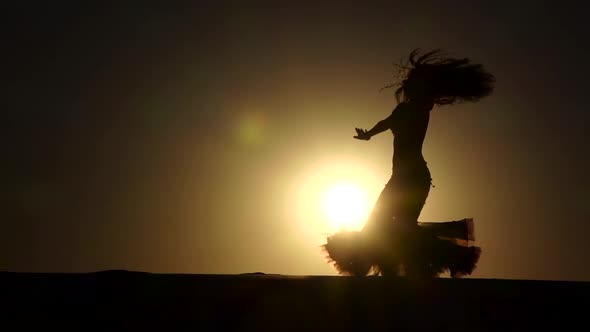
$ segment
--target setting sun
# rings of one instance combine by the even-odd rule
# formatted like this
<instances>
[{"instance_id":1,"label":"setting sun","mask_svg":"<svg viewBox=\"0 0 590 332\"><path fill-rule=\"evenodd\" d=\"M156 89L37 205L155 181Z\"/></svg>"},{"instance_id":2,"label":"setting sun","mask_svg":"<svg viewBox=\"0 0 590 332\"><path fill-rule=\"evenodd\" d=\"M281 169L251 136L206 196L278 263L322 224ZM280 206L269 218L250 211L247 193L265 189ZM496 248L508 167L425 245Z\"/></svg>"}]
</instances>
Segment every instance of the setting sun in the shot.
<instances>
[{"instance_id":1,"label":"setting sun","mask_svg":"<svg viewBox=\"0 0 590 332\"><path fill-rule=\"evenodd\" d=\"M368 206L366 194L359 186L352 183L336 183L328 188L323 195L322 206L323 212L325 216L334 228L353 229L357 229L362 228L366 216L368 212Z\"/></svg>"},{"instance_id":2,"label":"setting sun","mask_svg":"<svg viewBox=\"0 0 590 332\"><path fill-rule=\"evenodd\" d=\"M301 176L296 178L290 191L294 193L286 201L285 212L293 217L293 230L298 233L298 237L309 243L319 244L325 242L325 235L342 230L349 230L354 231L363 229L370 212L383 186L383 182L387 180L388 173L372 168L366 161L346 155L341 156L330 156L309 164L309 168L301 169Z\"/></svg>"}]
</instances>

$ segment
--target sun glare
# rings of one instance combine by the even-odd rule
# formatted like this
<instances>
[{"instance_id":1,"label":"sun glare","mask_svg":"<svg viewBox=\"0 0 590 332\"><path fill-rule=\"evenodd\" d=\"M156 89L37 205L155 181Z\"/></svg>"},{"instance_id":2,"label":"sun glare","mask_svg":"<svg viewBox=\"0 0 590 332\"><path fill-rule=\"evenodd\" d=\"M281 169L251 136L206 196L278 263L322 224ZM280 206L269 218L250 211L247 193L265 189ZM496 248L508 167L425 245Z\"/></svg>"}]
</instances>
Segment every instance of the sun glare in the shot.
<instances>
[{"instance_id":1,"label":"sun glare","mask_svg":"<svg viewBox=\"0 0 590 332\"><path fill-rule=\"evenodd\" d=\"M286 202L285 211L294 218L294 231L298 232L313 243L320 243L325 241L325 234L333 233L339 230L360 230L364 227L367 218L383 186L383 181L387 180L387 174L373 168L364 161L347 156L339 158L329 158L311 163L307 169L302 169L302 176L296 179L293 190L294 195Z\"/></svg>"},{"instance_id":2,"label":"sun glare","mask_svg":"<svg viewBox=\"0 0 590 332\"><path fill-rule=\"evenodd\" d=\"M325 192L321 203L324 215L332 225L333 228L352 229L360 229L364 224L364 219L368 213L368 204L366 194L359 185L351 183L336 183L329 187Z\"/></svg>"}]
</instances>

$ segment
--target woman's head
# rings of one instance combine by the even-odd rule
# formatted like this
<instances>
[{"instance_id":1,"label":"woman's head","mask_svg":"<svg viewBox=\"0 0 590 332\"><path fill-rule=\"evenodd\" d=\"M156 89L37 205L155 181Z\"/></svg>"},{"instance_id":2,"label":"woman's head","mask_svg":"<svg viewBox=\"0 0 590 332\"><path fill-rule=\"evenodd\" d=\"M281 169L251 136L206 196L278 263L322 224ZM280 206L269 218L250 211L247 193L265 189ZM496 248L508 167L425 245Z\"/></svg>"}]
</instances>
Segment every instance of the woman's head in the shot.
<instances>
[{"instance_id":1,"label":"woman's head","mask_svg":"<svg viewBox=\"0 0 590 332\"><path fill-rule=\"evenodd\" d=\"M474 102L492 93L495 80L493 75L485 71L481 64L474 64L467 58L460 59L445 57L441 50L435 50L419 56L419 50L414 50L409 56L406 64L398 65L402 70L402 82L386 86L385 88L399 86L395 93L398 102L413 100L427 100L439 105L444 105L467 101Z\"/></svg>"}]
</instances>

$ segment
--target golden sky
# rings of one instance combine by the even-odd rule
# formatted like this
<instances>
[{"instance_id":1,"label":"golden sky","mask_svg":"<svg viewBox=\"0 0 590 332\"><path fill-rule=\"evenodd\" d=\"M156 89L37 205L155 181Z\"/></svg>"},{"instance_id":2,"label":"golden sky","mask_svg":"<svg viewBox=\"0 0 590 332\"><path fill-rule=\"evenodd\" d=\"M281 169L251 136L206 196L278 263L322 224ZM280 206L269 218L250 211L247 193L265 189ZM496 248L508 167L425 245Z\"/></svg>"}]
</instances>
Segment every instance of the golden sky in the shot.
<instances>
[{"instance_id":1,"label":"golden sky","mask_svg":"<svg viewBox=\"0 0 590 332\"><path fill-rule=\"evenodd\" d=\"M323 213L323 194L331 185L348 181L360 188L370 208L391 173L392 135L387 131L367 142L352 139L355 127L369 128L396 107L392 91L378 91L391 82L395 63L415 48L441 48L484 64L498 79L495 94L478 103L434 108L423 151L435 183L423 211L420 221L439 221L475 217L477 242L484 250L474 277L590 280L590 272L583 264L588 247L588 181L583 172L589 169L584 92L588 67L582 60L587 52L577 48L584 20L569 9L505 4L444 6L437 1L407 4L326 6L219 6L139 8L47 8L20 12L21 18L13 23L11 86L5 134L5 207L0 238L0 270L72 272L120 269L176 273L229 273L260 272L305 275L315 274L334 275L335 271L323 260L319 246L334 226ZM548 20L562 23L547 27Z\"/></svg>"}]
</instances>

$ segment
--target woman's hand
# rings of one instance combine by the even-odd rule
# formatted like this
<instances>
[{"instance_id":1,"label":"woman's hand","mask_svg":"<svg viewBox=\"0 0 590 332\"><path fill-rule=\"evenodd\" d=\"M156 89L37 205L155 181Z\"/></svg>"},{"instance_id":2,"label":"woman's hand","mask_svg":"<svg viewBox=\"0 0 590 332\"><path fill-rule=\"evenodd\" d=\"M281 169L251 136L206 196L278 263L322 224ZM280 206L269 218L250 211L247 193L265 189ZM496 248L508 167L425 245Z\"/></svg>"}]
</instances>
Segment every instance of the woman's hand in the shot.
<instances>
[{"instance_id":1,"label":"woman's hand","mask_svg":"<svg viewBox=\"0 0 590 332\"><path fill-rule=\"evenodd\" d=\"M355 128L357 135L352 137L357 139L364 140L370 140L371 136L368 132L368 131L363 129L357 128Z\"/></svg>"}]
</instances>

